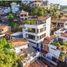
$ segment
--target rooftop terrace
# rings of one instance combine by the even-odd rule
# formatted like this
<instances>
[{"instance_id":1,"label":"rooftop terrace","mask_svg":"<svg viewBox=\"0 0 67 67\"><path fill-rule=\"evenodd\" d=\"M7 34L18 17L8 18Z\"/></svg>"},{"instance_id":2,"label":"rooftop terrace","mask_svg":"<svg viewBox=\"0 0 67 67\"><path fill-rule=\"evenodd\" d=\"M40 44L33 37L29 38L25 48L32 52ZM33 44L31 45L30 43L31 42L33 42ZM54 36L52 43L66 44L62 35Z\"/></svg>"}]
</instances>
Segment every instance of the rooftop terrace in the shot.
<instances>
[{"instance_id":1,"label":"rooftop terrace","mask_svg":"<svg viewBox=\"0 0 67 67\"><path fill-rule=\"evenodd\" d=\"M30 25L35 24L33 25L40 24L44 24L49 17L50 16L42 16L38 17L34 16L36 17L29 17L29 19L25 20L25 24L32 24Z\"/></svg>"}]
</instances>

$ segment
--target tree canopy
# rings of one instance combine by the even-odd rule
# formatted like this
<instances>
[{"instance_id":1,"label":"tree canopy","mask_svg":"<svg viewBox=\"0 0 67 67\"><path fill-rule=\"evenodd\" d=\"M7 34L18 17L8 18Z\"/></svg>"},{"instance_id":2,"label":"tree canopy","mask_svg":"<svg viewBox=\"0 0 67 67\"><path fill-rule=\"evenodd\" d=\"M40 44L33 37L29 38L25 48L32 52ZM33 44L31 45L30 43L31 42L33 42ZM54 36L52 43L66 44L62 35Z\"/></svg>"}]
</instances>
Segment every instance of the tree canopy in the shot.
<instances>
[{"instance_id":1,"label":"tree canopy","mask_svg":"<svg viewBox=\"0 0 67 67\"><path fill-rule=\"evenodd\" d=\"M11 20L15 18L14 14L13 13L9 13L7 17L8 17L9 20Z\"/></svg>"},{"instance_id":2,"label":"tree canopy","mask_svg":"<svg viewBox=\"0 0 67 67\"><path fill-rule=\"evenodd\" d=\"M13 48L12 44L8 42L5 38L1 38L3 39L0 39L0 67L17 67L18 64L17 63L18 57L13 50L10 50Z\"/></svg>"},{"instance_id":3,"label":"tree canopy","mask_svg":"<svg viewBox=\"0 0 67 67\"><path fill-rule=\"evenodd\" d=\"M14 22L9 22L9 24L7 25L11 26L11 30L14 31L12 32L20 30L20 27L18 23Z\"/></svg>"},{"instance_id":4,"label":"tree canopy","mask_svg":"<svg viewBox=\"0 0 67 67\"><path fill-rule=\"evenodd\" d=\"M41 7L33 7L31 11L31 15L41 16L45 16L47 13L46 9Z\"/></svg>"}]
</instances>

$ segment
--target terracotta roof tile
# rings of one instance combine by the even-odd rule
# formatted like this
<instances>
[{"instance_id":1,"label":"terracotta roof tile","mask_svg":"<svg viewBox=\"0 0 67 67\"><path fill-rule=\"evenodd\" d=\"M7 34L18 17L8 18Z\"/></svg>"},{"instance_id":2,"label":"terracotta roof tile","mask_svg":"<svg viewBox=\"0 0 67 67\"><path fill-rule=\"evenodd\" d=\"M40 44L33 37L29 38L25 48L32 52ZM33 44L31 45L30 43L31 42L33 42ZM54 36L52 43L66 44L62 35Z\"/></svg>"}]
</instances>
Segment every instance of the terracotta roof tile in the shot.
<instances>
[{"instance_id":1,"label":"terracotta roof tile","mask_svg":"<svg viewBox=\"0 0 67 67\"><path fill-rule=\"evenodd\" d=\"M0 29L2 30L3 29L9 28L9 26L4 25L0 25Z\"/></svg>"},{"instance_id":2,"label":"terracotta roof tile","mask_svg":"<svg viewBox=\"0 0 67 67\"><path fill-rule=\"evenodd\" d=\"M44 38L43 43L44 44L49 44L50 41L56 37L53 35L52 36Z\"/></svg>"},{"instance_id":3,"label":"terracotta roof tile","mask_svg":"<svg viewBox=\"0 0 67 67\"><path fill-rule=\"evenodd\" d=\"M52 18L52 20L50 20L54 23L65 23L66 20L67 22L67 17L65 16L60 17L62 18Z\"/></svg>"},{"instance_id":4,"label":"terracotta roof tile","mask_svg":"<svg viewBox=\"0 0 67 67\"><path fill-rule=\"evenodd\" d=\"M14 46L14 47L18 46L22 46L28 44L29 43L26 39L20 38L17 38L9 40Z\"/></svg>"}]
</instances>

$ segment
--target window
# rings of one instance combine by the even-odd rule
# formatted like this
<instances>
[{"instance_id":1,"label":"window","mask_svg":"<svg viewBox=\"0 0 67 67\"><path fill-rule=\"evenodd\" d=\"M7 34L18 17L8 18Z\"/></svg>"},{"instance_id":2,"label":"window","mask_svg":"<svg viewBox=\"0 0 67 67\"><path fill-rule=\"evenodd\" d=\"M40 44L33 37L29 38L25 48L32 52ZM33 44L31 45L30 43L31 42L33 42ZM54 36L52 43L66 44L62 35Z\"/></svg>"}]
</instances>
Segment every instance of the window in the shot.
<instances>
[{"instance_id":1,"label":"window","mask_svg":"<svg viewBox=\"0 0 67 67\"><path fill-rule=\"evenodd\" d=\"M42 32L46 30L46 27L42 28L41 27L40 32Z\"/></svg>"},{"instance_id":2,"label":"window","mask_svg":"<svg viewBox=\"0 0 67 67\"><path fill-rule=\"evenodd\" d=\"M43 32L43 28L42 29L41 27L40 32Z\"/></svg>"},{"instance_id":3,"label":"window","mask_svg":"<svg viewBox=\"0 0 67 67\"><path fill-rule=\"evenodd\" d=\"M22 51L23 51L23 49L19 49Z\"/></svg>"},{"instance_id":4,"label":"window","mask_svg":"<svg viewBox=\"0 0 67 67\"><path fill-rule=\"evenodd\" d=\"M67 25L67 23L64 24Z\"/></svg>"},{"instance_id":5,"label":"window","mask_svg":"<svg viewBox=\"0 0 67 67\"><path fill-rule=\"evenodd\" d=\"M38 28L36 33L39 33L39 29Z\"/></svg>"},{"instance_id":6,"label":"window","mask_svg":"<svg viewBox=\"0 0 67 67\"><path fill-rule=\"evenodd\" d=\"M38 41L40 39L38 35L37 38Z\"/></svg>"},{"instance_id":7,"label":"window","mask_svg":"<svg viewBox=\"0 0 67 67\"><path fill-rule=\"evenodd\" d=\"M46 34L44 34L40 36L40 39L44 38Z\"/></svg>"},{"instance_id":8,"label":"window","mask_svg":"<svg viewBox=\"0 0 67 67\"><path fill-rule=\"evenodd\" d=\"M28 35L28 38L31 39L35 40L35 36L33 35Z\"/></svg>"}]
</instances>

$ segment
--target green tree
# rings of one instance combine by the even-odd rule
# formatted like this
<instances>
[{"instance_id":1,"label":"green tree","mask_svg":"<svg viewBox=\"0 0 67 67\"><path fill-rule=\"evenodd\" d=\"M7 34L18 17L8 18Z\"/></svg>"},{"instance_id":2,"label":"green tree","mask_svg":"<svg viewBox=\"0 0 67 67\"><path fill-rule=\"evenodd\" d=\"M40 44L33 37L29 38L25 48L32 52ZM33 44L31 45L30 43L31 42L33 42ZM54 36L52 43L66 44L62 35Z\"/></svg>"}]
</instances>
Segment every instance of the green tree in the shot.
<instances>
[{"instance_id":1,"label":"green tree","mask_svg":"<svg viewBox=\"0 0 67 67\"><path fill-rule=\"evenodd\" d=\"M59 58L60 61L64 62L65 58L67 55L66 53L62 52L61 51Z\"/></svg>"},{"instance_id":2,"label":"green tree","mask_svg":"<svg viewBox=\"0 0 67 67\"><path fill-rule=\"evenodd\" d=\"M17 67L18 63L17 64L18 57L14 51L10 49L14 49L13 48L12 44L8 42L5 38L1 38L3 39L0 39L0 67Z\"/></svg>"},{"instance_id":3,"label":"green tree","mask_svg":"<svg viewBox=\"0 0 67 67\"><path fill-rule=\"evenodd\" d=\"M8 17L9 21L10 20L14 19L14 14L10 13L9 13L7 17Z\"/></svg>"},{"instance_id":4,"label":"green tree","mask_svg":"<svg viewBox=\"0 0 67 67\"><path fill-rule=\"evenodd\" d=\"M42 7L33 7L31 10L31 15L41 16L45 16L47 13L47 9L46 9Z\"/></svg>"},{"instance_id":5,"label":"green tree","mask_svg":"<svg viewBox=\"0 0 67 67\"><path fill-rule=\"evenodd\" d=\"M18 24L14 22L9 22L9 24L7 25L11 26L11 29L14 33L14 31L18 31L20 29L19 24Z\"/></svg>"},{"instance_id":6,"label":"green tree","mask_svg":"<svg viewBox=\"0 0 67 67\"><path fill-rule=\"evenodd\" d=\"M39 9L38 7L38 11L37 15L40 16L44 16L45 14L44 9L40 7Z\"/></svg>"},{"instance_id":7,"label":"green tree","mask_svg":"<svg viewBox=\"0 0 67 67\"><path fill-rule=\"evenodd\" d=\"M29 19L31 20L25 20L25 23L30 24L35 24L37 22L33 19Z\"/></svg>"}]
</instances>

